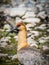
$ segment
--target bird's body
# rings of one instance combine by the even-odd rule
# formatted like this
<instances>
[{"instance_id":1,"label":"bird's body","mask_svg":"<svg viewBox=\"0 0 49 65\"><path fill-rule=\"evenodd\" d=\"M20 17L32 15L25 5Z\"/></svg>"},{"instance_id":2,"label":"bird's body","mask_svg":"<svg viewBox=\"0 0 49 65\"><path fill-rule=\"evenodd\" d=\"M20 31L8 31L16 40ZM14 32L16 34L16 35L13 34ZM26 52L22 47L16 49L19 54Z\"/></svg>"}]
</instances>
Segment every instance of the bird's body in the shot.
<instances>
[{"instance_id":1,"label":"bird's body","mask_svg":"<svg viewBox=\"0 0 49 65\"><path fill-rule=\"evenodd\" d=\"M25 24L22 22L20 23L18 23L16 24L19 31L18 34L18 52L17 53L18 59L22 65L49 65L49 63L46 57L44 57L40 51L41 50L39 50L36 48L30 47L27 42L27 32Z\"/></svg>"}]
</instances>

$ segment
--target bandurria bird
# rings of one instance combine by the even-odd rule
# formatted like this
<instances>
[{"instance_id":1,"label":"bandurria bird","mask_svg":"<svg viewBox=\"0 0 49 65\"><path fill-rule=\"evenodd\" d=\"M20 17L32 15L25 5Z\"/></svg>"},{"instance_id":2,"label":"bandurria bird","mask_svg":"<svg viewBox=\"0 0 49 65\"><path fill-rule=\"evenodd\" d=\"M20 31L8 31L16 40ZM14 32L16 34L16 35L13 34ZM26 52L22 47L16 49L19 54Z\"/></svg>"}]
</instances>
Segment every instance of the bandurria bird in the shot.
<instances>
[{"instance_id":1,"label":"bandurria bird","mask_svg":"<svg viewBox=\"0 0 49 65\"><path fill-rule=\"evenodd\" d=\"M19 60L22 65L49 65L49 63L46 57L44 57L40 51L41 50L39 50L36 48L30 47L27 41L27 30L25 24L22 22L17 22L16 25L15 31L16 29L18 32L18 42L17 55Z\"/></svg>"}]
</instances>

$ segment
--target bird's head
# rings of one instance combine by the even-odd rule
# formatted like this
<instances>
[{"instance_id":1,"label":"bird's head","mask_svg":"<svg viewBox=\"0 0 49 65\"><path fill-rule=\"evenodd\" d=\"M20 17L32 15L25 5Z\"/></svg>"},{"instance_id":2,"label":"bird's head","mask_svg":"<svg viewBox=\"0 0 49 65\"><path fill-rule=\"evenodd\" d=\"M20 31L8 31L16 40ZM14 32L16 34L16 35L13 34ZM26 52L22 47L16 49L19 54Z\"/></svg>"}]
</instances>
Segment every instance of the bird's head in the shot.
<instances>
[{"instance_id":1,"label":"bird's head","mask_svg":"<svg viewBox=\"0 0 49 65\"><path fill-rule=\"evenodd\" d=\"M27 29L26 28L26 27L24 23L22 22L18 22L17 21L16 26L13 30L10 31L13 32L11 31L15 32L19 32Z\"/></svg>"},{"instance_id":2,"label":"bird's head","mask_svg":"<svg viewBox=\"0 0 49 65\"><path fill-rule=\"evenodd\" d=\"M16 27L19 31L26 30L26 27L24 23L22 22L18 22L17 24L16 22Z\"/></svg>"}]
</instances>

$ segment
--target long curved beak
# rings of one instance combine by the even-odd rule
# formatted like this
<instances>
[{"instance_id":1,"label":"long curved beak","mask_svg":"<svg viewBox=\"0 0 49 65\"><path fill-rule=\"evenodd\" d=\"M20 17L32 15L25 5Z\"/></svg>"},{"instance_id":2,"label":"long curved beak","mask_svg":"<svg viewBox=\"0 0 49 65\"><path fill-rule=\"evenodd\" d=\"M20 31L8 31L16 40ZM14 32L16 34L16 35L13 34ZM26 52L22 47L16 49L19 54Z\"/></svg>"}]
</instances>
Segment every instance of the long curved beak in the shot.
<instances>
[{"instance_id":1,"label":"long curved beak","mask_svg":"<svg viewBox=\"0 0 49 65\"><path fill-rule=\"evenodd\" d=\"M17 33L19 32L17 25L15 28L9 31L9 33L14 33L12 32Z\"/></svg>"},{"instance_id":2,"label":"long curved beak","mask_svg":"<svg viewBox=\"0 0 49 65\"><path fill-rule=\"evenodd\" d=\"M16 27L14 28L9 31L8 32L6 35L6 37L9 33L13 33L13 32L17 34L19 32L18 27Z\"/></svg>"}]
</instances>

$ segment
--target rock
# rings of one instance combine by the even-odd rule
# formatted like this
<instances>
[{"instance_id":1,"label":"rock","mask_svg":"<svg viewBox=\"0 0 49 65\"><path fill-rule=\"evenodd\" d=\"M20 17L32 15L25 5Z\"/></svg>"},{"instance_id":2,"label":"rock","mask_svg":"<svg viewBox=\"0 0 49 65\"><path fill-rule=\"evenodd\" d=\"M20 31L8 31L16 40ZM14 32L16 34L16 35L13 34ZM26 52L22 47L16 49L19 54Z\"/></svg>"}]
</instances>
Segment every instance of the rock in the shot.
<instances>
[{"instance_id":1,"label":"rock","mask_svg":"<svg viewBox=\"0 0 49 65\"><path fill-rule=\"evenodd\" d=\"M33 39L30 37L27 39L29 45L34 46L32 45L37 44L37 42Z\"/></svg>"},{"instance_id":2,"label":"rock","mask_svg":"<svg viewBox=\"0 0 49 65\"><path fill-rule=\"evenodd\" d=\"M7 8L4 10L4 14L9 15L10 13L11 8Z\"/></svg>"},{"instance_id":3,"label":"rock","mask_svg":"<svg viewBox=\"0 0 49 65\"><path fill-rule=\"evenodd\" d=\"M4 13L8 15L13 17L18 16L23 16L25 14L26 10L26 8L21 8L15 7L17 8L13 8L5 9Z\"/></svg>"},{"instance_id":4,"label":"rock","mask_svg":"<svg viewBox=\"0 0 49 65\"><path fill-rule=\"evenodd\" d=\"M41 33L37 31L30 31L30 34L31 32L33 36L39 36Z\"/></svg>"},{"instance_id":5,"label":"rock","mask_svg":"<svg viewBox=\"0 0 49 65\"><path fill-rule=\"evenodd\" d=\"M27 29L28 31L32 31L31 30L28 26Z\"/></svg>"},{"instance_id":6,"label":"rock","mask_svg":"<svg viewBox=\"0 0 49 65\"><path fill-rule=\"evenodd\" d=\"M4 29L7 29L7 31L10 31L11 28L9 24L5 24L4 27Z\"/></svg>"},{"instance_id":7,"label":"rock","mask_svg":"<svg viewBox=\"0 0 49 65\"><path fill-rule=\"evenodd\" d=\"M43 46L43 51L48 50L49 48L48 46Z\"/></svg>"},{"instance_id":8,"label":"rock","mask_svg":"<svg viewBox=\"0 0 49 65\"><path fill-rule=\"evenodd\" d=\"M39 41L39 43L43 43L44 44L47 40L46 41L45 37L42 37L38 39Z\"/></svg>"},{"instance_id":9,"label":"rock","mask_svg":"<svg viewBox=\"0 0 49 65\"><path fill-rule=\"evenodd\" d=\"M31 35L31 33L29 33L28 32L27 37L30 37Z\"/></svg>"},{"instance_id":10,"label":"rock","mask_svg":"<svg viewBox=\"0 0 49 65\"><path fill-rule=\"evenodd\" d=\"M33 43L32 39L31 38L30 36L27 40L29 45Z\"/></svg>"},{"instance_id":11,"label":"rock","mask_svg":"<svg viewBox=\"0 0 49 65\"><path fill-rule=\"evenodd\" d=\"M32 24L28 24L27 23L26 28L34 27L34 25Z\"/></svg>"},{"instance_id":12,"label":"rock","mask_svg":"<svg viewBox=\"0 0 49 65\"><path fill-rule=\"evenodd\" d=\"M36 29L45 30L46 28L46 24L41 24L41 25L35 28Z\"/></svg>"},{"instance_id":13,"label":"rock","mask_svg":"<svg viewBox=\"0 0 49 65\"><path fill-rule=\"evenodd\" d=\"M48 58L49 56L49 46L44 45L42 48L43 52L43 53L47 55Z\"/></svg>"},{"instance_id":14,"label":"rock","mask_svg":"<svg viewBox=\"0 0 49 65\"><path fill-rule=\"evenodd\" d=\"M29 45L32 47L34 47L38 48L38 45L34 43Z\"/></svg>"},{"instance_id":15,"label":"rock","mask_svg":"<svg viewBox=\"0 0 49 65\"><path fill-rule=\"evenodd\" d=\"M0 41L1 42L5 42L9 40L11 38L9 37L2 37Z\"/></svg>"},{"instance_id":16,"label":"rock","mask_svg":"<svg viewBox=\"0 0 49 65\"><path fill-rule=\"evenodd\" d=\"M47 32L49 32L49 29L47 29Z\"/></svg>"},{"instance_id":17,"label":"rock","mask_svg":"<svg viewBox=\"0 0 49 65\"><path fill-rule=\"evenodd\" d=\"M7 54L0 53L0 57L5 57L9 55Z\"/></svg>"},{"instance_id":18,"label":"rock","mask_svg":"<svg viewBox=\"0 0 49 65\"><path fill-rule=\"evenodd\" d=\"M45 11L41 11L43 12L39 12L37 16L43 19L45 19L45 18L47 15L46 16Z\"/></svg>"},{"instance_id":19,"label":"rock","mask_svg":"<svg viewBox=\"0 0 49 65\"><path fill-rule=\"evenodd\" d=\"M45 10L49 17L49 4L46 8L45 6Z\"/></svg>"},{"instance_id":20,"label":"rock","mask_svg":"<svg viewBox=\"0 0 49 65\"><path fill-rule=\"evenodd\" d=\"M43 4L37 4L36 7L40 10L38 11L42 11L44 9L42 5Z\"/></svg>"},{"instance_id":21,"label":"rock","mask_svg":"<svg viewBox=\"0 0 49 65\"><path fill-rule=\"evenodd\" d=\"M17 59L17 55L16 53L13 57L12 55L12 60L13 60Z\"/></svg>"},{"instance_id":22,"label":"rock","mask_svg":"<svg viewBox=\"0 0 49 65\"><path fill-rule=\"evenodd\" d=\"M18 36L14 36L14 37L16 40L17 41L18 40Z\"/></svg>"},{"instance_id":23,"label":"rock","mask_svg":"<svg viewBox=\"0 0 49 65\"><path fill-rule=\"evenodd\" d=\"M7 45L7 43L6 42L2 42L1 44L0 42L0 47L1 47L5 48Z\"/></svg>"},{"instance_id":24,"label":"rock","mask_svg":"<svg viewBox=\"0 0 49 65\"><path fill-rule=\"evenodd\" d=\"M21 8L25 7L25 4L23 3L18 6Z\"/></svg>"},{"instance_id":25,"label":"rock","mask_svg":"<svg viewBox=\"0 0 49 65\"><path fill-rule=\"evenodd\" d=\"M35 17L36 16L34 12L31 12L30 11L26 12L26 14L21 18L26 18Z\"/></svg>"},{"instance_id":26,"label":"rock","mask_svg":"<svg viewBox=\"0 0 49 65\"><path fill-rule=\"evenodd\" d=\"M15 22L15 23L23 21L22 20L22 19L18 17L16 17Z\"/></svg>"},{"instance_id":27,"label":"rock","mask_svg":"<svg viewBox=\"0 0 49 65\"><path fill-rule=\"evenodd\" d=\"M38 18L27 18L22 21L24 22L28 22L29 24L29 22L33 24L34 26L35 24L40 22L40 19Z\"/></svg>"},{"instance_id":28,"label":"rock","mask_svg":"<svg viewBox=\"0 0 49 65\"><path fill-rule=\"evenodd\" d=\"M7 14L6 16L6 22L10 25L11 29L15 27L15 20L9 16Z\"/></svg>"}]
</instances>

